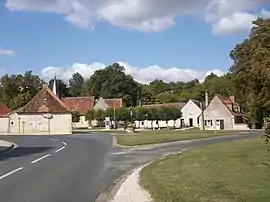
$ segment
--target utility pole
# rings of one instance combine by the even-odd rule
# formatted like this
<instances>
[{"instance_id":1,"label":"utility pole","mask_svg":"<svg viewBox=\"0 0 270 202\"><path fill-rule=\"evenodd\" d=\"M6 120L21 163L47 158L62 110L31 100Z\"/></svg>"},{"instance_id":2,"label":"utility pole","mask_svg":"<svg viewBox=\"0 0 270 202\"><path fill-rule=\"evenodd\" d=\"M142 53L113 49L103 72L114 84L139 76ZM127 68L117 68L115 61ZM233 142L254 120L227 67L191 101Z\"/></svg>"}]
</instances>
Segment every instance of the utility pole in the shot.
<instances>
[{"instance_id":1,"label":"utility pole","mask_svg":"<svg viewBox=\"0 0 270 202\"><path fill-rule=\"evenodd\" d=\"M115 102L114 104L114 129L116 129L116 120L115 107Z\"/></svg>"},{"instance_id":2,"label":"utility pole","mask_svg":"<svg viewBox=\"0 0 270 202\"><path fill-rule=\"evenodd\" d=\"M205 130L205 125L204 121L205 123L204 118L204 106L203 102L200 103L202 112L201 114L202 116L202 120L201 118L202 122L202 129Z\"/></svg>"}]
</instances>

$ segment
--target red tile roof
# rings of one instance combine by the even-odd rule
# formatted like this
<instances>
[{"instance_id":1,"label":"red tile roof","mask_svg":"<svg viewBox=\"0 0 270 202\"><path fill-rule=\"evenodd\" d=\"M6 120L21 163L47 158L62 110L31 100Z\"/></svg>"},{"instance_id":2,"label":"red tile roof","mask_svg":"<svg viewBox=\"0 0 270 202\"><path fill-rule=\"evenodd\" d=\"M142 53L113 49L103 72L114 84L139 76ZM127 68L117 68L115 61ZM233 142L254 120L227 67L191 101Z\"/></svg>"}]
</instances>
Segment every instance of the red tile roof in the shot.
<instances>
[{"instance_id":1,"label":"red tile roof","mask_svg":"<svg viewBox=\"0 0 270 202\"><path fill-rule=\"evenodd\" d=\"M229 99L231 98L226 98L220 95L216 95L223 103L232 114L232 115L237 116L245 116L247 115L241 112L237 111L236 111L232 109L231 108L232 105L236 107L241 106L233 100Z\"/></svg>"},{"instance_id":2,"label":"red tile roof","mask_svg":"<svg viewBox=\"0 0 270 202\"><path fill-rule=\"evenodd\" d=\"M64 103L50 90L48 86L44 86L42 90L41 90L23 107L17 110L15 110L15 112L20 113L68 113L69 111Z\"/></svg>"},{"instance_id":3,"label":"red tile roof","mask_svg":"<svg viewBox=\"0 0 270 202\"><path fill-rule=\"evenodd\" d=\"M11 109L10 109L4 104L0 102L0 116L6 115L7 114L11 112Z\"/></svg>"},{"instance_id":4,"label":"red tile roof","mask_svg":"<svg viewBox=\"0 0 270 202\"><path fill-rule=\"evenodd\" d=\"M114 107L117 108L123 107L123 103L122 98L118 98L116 99L104 99L104 100L107 104L109 107L114 108Z\"/></svg>"},{"instance_id":5,"label":"red tile roof","mask_svg":"<svg viewBox=\"0 0 270 202\"><path fill-rule=\"evenodd\" d=\"M142 105L142 107L151 108L153 108L157 107L155 108L162 107L174 107L180 109L182 109L185 105L187 103L182 102L178 102L176 103L170 103L156 104L146 105Z\"/></svg>"},{"instance_id":6,"label":"red tile roof","mask_svg":"<svg viewBox=\"0 0 270 202\"><path fill-rule=\"evenodd\" d=\"M94 100L95 102L94 96L91 96L87 97L70 97L62 98L63 101L67 107L70 111L76 111L83 115L84 114L86 114L88 110L92 109L94 106Z\"/></svg>"}]
</instances>

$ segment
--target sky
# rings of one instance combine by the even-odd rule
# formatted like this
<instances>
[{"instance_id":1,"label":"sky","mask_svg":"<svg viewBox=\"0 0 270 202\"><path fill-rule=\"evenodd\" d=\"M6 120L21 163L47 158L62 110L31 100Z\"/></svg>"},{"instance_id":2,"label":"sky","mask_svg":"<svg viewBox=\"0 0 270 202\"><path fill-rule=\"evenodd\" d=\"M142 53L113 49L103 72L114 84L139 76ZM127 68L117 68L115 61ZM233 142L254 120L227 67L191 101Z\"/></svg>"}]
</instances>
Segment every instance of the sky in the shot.
<instances>
[{"instance_id":1,"label":"sky","mask_svg":"<svg viewBox=\"0 0 270 202\"><path fill-rule=\"evenodd\" d=\"M270 0L0 0L0 76L6 73L11 74L23 73L27 70L31 70L45 79L51 79L54 74L61 79L68 80L74 72L79 72L87 79L95 70L104 68L112 63L118 62L125 67L127 74L131 74L136 80L142 83L148 83L155 79L162 79L167 82L174 81L188 81L196 78L202 80L212 72L221 75L227 72L232 63L229 57L230 51L247 37L252 26L252 22L259 17L270 18Z\"/></svg>"}]
</instances>

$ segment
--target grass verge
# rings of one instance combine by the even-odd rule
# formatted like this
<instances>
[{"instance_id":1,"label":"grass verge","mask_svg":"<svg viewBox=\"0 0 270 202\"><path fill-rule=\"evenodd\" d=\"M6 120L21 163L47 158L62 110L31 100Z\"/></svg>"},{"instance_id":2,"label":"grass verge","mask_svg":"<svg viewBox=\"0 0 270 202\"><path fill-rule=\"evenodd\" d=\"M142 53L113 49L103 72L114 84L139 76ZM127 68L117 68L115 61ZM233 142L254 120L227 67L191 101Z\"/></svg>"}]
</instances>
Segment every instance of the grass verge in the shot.
<instances>
[{"instance_id":1,"label":"grass verge","mask_svg":"<svg viewBox=\"0 0 270 202\"><path fill-rule=\"evenodd\" d=\"M153 144L171 142L183 140L200 139L200 138L215 137L221 136L228 135L231 133L227 131L216 131L218 132L210 131L190 130L169 130L165 129L163 130L158 130L143 132L137 132L139 133L133 135L117 136L117 143L120 145L129 146L142 145Z\"/></svg>"},{"instance_id":2,"label":"grass verge","mask_svg":"<svg viewBox=\"0 0 270 202\"><path fill-rule=\"evenodd\" d=\"M144 188L150 192L155 202L242 202L265 202L269 201L270 195L270 174L269 170L270 166L270 153L266 151L270 145L265 145L261 139L257 138L242 140L229 143L225 143L204 147L190 151L184 153L167 159L155 162L144 168L141 173L141 183Z\"/></svg>"}]
</instances>

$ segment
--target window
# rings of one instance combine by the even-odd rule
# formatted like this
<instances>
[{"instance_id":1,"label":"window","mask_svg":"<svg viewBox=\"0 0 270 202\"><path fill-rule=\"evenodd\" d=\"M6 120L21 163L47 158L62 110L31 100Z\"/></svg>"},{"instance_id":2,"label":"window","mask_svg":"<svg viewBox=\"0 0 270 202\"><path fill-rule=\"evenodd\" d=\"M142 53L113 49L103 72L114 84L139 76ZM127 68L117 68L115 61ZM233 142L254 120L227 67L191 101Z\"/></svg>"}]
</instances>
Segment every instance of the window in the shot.
<instances>
[{"instance_id":1,"label":"window","mask_svg":"<svg viewBox=\"0 0 270 202\"><path fill-rule=\"evenodd\" d=\"M205 120L205 125L208 126L212 126L213 125L213 121L211 120Z\"/></svg>"},{"instance_id":2,"label":"window","mask_svg":"<svg viewBox=\"0 0 270 202\"><path fill-rule=\"evenodd\" d=\"M16 122L12 121L10 123L12 126L16 124L14 123Z\"/></svg>"},{"instance_id":3,"label":"window","mask_svg":"<svg viewBox=\"0 0 270 202\"><path fill-rule=\"evenodd\" d=\"M157 119L156 124L158 124L158 120Z\"/></svg>"}]
</instances>

